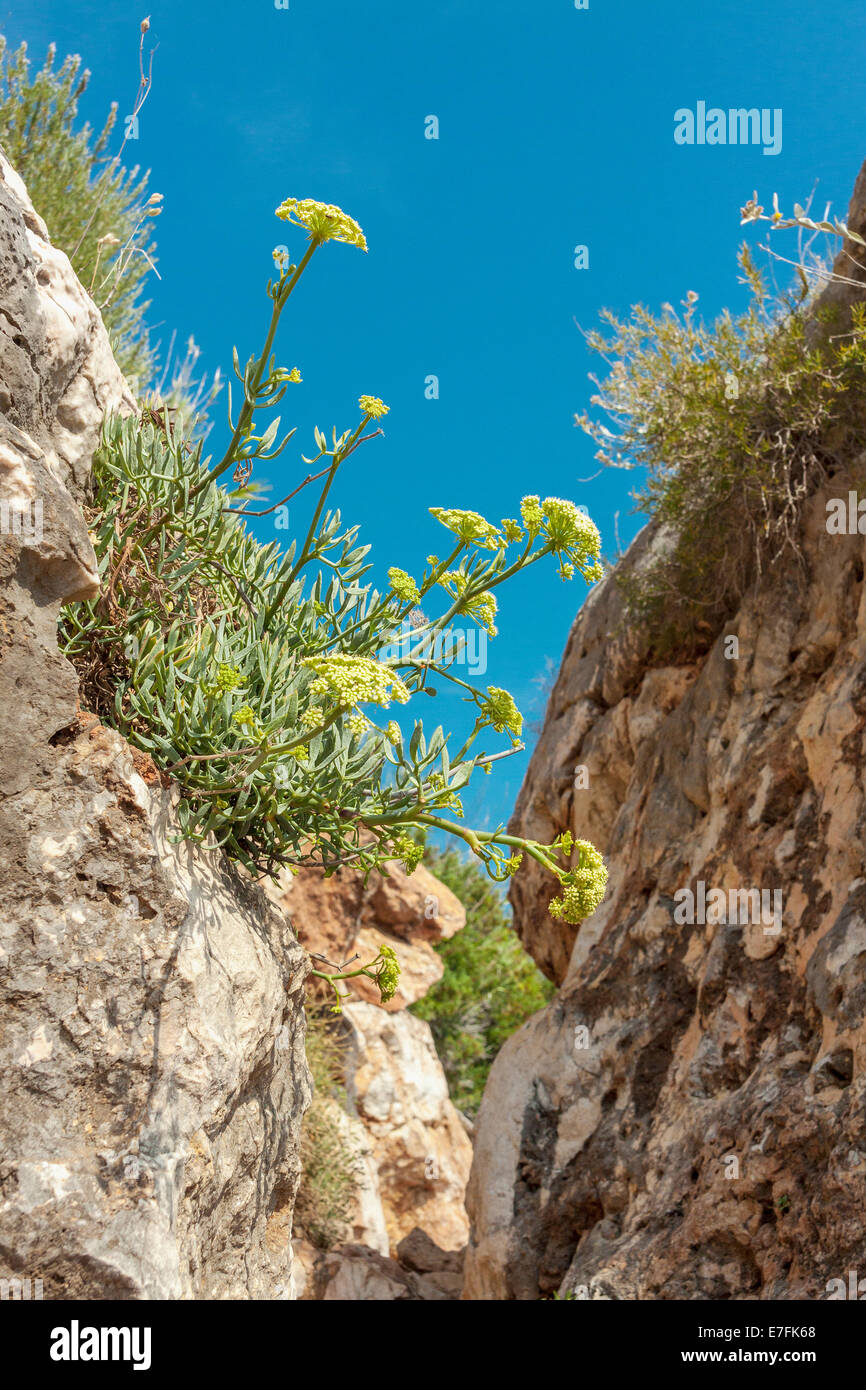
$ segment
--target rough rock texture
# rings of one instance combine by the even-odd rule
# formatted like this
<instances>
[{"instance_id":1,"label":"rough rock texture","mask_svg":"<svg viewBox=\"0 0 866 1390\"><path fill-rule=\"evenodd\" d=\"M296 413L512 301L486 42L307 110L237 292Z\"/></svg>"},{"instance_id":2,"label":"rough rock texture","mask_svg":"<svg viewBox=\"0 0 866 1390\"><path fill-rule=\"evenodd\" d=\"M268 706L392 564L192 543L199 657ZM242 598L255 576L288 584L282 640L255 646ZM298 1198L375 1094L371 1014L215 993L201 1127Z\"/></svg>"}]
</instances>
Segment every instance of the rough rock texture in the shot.
<instances>
[{"instance_id":1,"label":"rough rock texture","mask_svg":"<svg viewBox=\"0 0 866 1390\"><path fill-rule=\"evenodd\" d=\"M302 1267L296 1262L296 1282L299 1298L309 1301L456 1301L460 1296L463 1279L463 1252L443 1252L417 1227L398 1246L395 1258L384 1256L364 1245L346 1244L331 1252L317 1252L307 1246Z\"/></svg>"},{"instance_id":2,"label":"rough rock texture","mask_svg":"<svg viewBox=\"0 0 866 1390\"><path fill-rule=\"evenodd\" d=\"M788 565L748 598L706 655L688 664L653 670L624 622L617 585L607 580L592 594L575 623L513 822L521 833L545 839L566 828L593 840L608 857L610 880L606 902L577 932L545 912L553 889L530 864L513 881L516 926L536 961L562 986L556 999L510 1038L494 1064L478 1120L468 1202L472 1225L464 1298L532 1300L558 1289L600 1299L789 1299L827 1297L827 1282L862 1266L866 1201L866 613L866 539L827 534L825 500L847 495L866 459L838 471L808 504L804 519L805 575ZM781 921L675 920L675 895L703 881L708 889L782 891ZM651 523L621 563L637 567L665 537ZM866 226L866 179L861 174L850 216L852 228ZM589 789L574 786L579 767L589 770Z\"/></svg>"},{"instance_id":3,"label":"rough rock texture","mask_svg":"<svg viewBox=\"0 0 866 1390\"><path fill-rule=\"evenodd\" d=\"M447 1083L428 1025L405 1010L442 977L442 962L431 946L465 926L465 910L455 895L422 865L408 876L399 865L390 865L388 877L374 874L365 888L361 875L347 870L328 879L309 869L283 878L268 891L284 907L306 948L339 964L357 952L364 961L374 958L382 941L396 949L401 966L401 985L394 999L383 1009L375 985L362 979L350 982L353 1001L344 1007L343 1020L348 1036L345 1077L352 1140L363 1156L361 1178L351 1222L350 1243L387 1257L415 1227L436 1246L453 1253L465 1246L469 1232L463 1199L471 1161L471 1145L461 1116L449 1098ZM322 1272L327 1266L329 1287L336 1277L336 1252L325 1267L312 1247L305 1243L296 1248L296 1277L305 1297L321 1297ZM364 1288L371 1268L381 1272L380 1265L364 1265ZM320 1273L312 1280L313 1265Z\"/></svg>"},{"instance_id":4,"label":"rough rock texture","mask_svg":"<svg viewBox=\"0 0 866 1390\"><path fill-rule=\"evenodd\" d=\"M133 401L114 361L99 314L75 276L66 257L51 245L44 225L32 208L23 185L0 151L0 593L0 702L4 715L0 729L0 765L4 795L31 785L41 769L47 737L74 716L77 685L72 669L57 653L55 630L59 603L93 596L98 590L95 558L78 505L105 410L132 410Z\"/></svg>"},{"instance_id":5,"label":"rough rock texture","mask_svg":"<svg viewBox=\"0 0 866 1390\"><path fill-rule=\"evenodd\" d=\"M349 1102L365 1126L377 1171L385 1222L392 1247L418 1226L437 1245L449 1251L464 1247L468 1237L468 1223L463 1205L473 1149L457 1110L449 1099L446 1079L427 1023L405 1012L390 1014L375 1005L360 1003L346 1006L344 1013L352 1033L346 1075Z\"/></svg>"},{"instance_id":6,"label":"rough rock texture","mask_svg":"<svg viewBox=\"0 0 866 1390\"><path fill-rule=\"evenodd\" d=\"M104 410L133 408L95 308L32 209L20 180L0 161L0 504L29 508L25 525L0 535L0 697L4 714L0 757L0 1052L4 1078L0 1108L0 1276L42 1278L45 1298L290 1297L290 1220L298 1175L297 1138L310 1087L303 1048L303 987L307 961L283 915L219 857L172 842L171 800L151 767L94 719L76 719L76 675L56 649L59 604L97 592L94 556L78 506ZM30 505L43 502L42 526L36 527Z\"/></svg>"}]
</instances>

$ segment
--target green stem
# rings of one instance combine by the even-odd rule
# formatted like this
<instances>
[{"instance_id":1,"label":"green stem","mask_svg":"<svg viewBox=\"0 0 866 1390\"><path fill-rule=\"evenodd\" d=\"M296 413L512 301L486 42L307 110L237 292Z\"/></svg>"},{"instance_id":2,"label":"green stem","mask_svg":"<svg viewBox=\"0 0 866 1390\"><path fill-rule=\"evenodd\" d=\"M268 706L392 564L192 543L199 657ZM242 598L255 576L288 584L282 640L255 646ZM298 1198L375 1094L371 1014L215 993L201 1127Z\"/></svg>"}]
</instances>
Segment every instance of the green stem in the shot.
<instances>
[{"instance_id":1,"label":"green stem","mask_svg":"<svg viewBox=\"0 0 866 1390\"><path fill-rule=\"evenodd\" d=\"M371 417L366 416L342 449L333 456L334 460L329 470L299 558L287 577L279 587L276 596L266 610L265 619L265 628L279 607L301 569L311 557L311 545L329 492L338 468L342 462L352 451L360 435Z\"/></svg>"},{"instance_id":2,"label":"green stem","mask_svg":"<svg viewBox=\"0 0 866 1390\"><path fill-rule=\"evenodd\" d=\"M221 461L208 475L213 480L219 477L235 462L237 445L253 417L256 406L255 402L273 344L281 314L290 296L320 243L312 241L290 280L277 294L266 340L254 373L245 391L245 398L232 439ZM192 498L204 485L205 479L189 494Z\"/></svg>"}]
</instances>

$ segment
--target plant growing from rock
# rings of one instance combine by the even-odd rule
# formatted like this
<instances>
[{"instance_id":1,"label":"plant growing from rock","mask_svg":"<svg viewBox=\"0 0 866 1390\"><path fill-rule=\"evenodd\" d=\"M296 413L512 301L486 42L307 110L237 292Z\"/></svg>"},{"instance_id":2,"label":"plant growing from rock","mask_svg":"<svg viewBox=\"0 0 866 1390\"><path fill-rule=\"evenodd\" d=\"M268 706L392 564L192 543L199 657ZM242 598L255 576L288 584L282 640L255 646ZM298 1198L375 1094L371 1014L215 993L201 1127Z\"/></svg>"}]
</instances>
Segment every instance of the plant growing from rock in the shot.
<instances>
[{"instance_id":1,"label":"plant growing from rock","mask_svg":"<svg viewBox=\"0 0 866 1390\"><path fill-rule=\"evenodd\" d=\"M606 310L601 316L609 329L587 332L588 347L603 356L610 369L590 402L595 409L574 418L599 446L596 456L604 466L646 470L634 496L639 510L658 517L668 540L643 567L619 575L628 609L658 655L710 644L746 591L786 554L800 559L799 526L804 501L844 458L852 459L866 447L866 417L862 405L866 376L866 309L855 304L850 322L836 322L835 310L811 299L811 285L801 264L796 291L771 294L745 245L738 256L742 279L751 292L748 307L737 316L726 311L711 325L697 319L698 294L690 290L679 311L667 303L657 316L638 304L624 321ZM854 236L843 223L815 222L798 206L792 219L783 218L774 201L773 226ZM743 221L762 220L764 210L753 200L743 210Z\"/></svg>"},{"instance_id":2,"label":"plant growing from rock","mask_svg":"<svg viewBox=\"0 0 866 1390\"><path fill-rule=\"evenodd\" d=\"M332 1027L326 1015L313 1009L307 1012L306 1053L314 1088L312 1102L303 1119L300 1144L301 1176L294 1212L295 1226L319 1249L329 1249L346 1239L362 1171L362 1154L347 1134L344 1071L345 1043Z\"/></svg>"},{"instance_id":3,"label":"plant growing from rock","mask_svg":"<svg viewBox=\"0 0 866 1390\"><path fill-rule=\"evenodd\" d=\"M254 469L280 456L296 430L279 437L280 417L259 423L301 380L299 369L279 367L272 351L281 315L315 254L330 241L367 249L360 227L337 207L289 198L277 215L307 230L308 246L296 265L276 252L277 275L268 285L270 321L261 353L233 366L241 388L236 418L228 397L231 439L217 463L203 456L203 441L174 428L167 417L107 421L94 462L89 518L103 585L99 599L65 609L63 646L80 673L82 698L176 781L181 835L221 849L257 876L316 862L327 874L348 863L368 873L396 857L411 871L423 854L423 838L433 827L462 839L494 879L507 879L527 853L558 878L563 890L550 909L575 923L593 911L602 897L607 873L595 848L566 834L549 845L461 825L460 793L476 770L504 755L487 741L497 734L517 748L523 720L507 690L476 688L449 670L460 651L435 640L459 614L495 633L496 588L533 565L551 558L563 579L600 577L599 534L589 517L561 498L524 497L519 516L493 524L475 511L431 507L447 538L443 557L430 555L415 577L393 566L383 593L369 582L368 548L328 503L341 465L378 435L388 408L376 396L360 396L355 422L328 437L317 427L305 477L270 508L249 509ZM457 684L474 713L474 727L458 750L440 727L428 735L418 719L407 737L390 712L424 690L431 673ZM272 512L313 482L321 484L309 527L285 549L255 540L244 519ZM412 649L382 660L383 647L421 601L430 608L438 595L442 612L414 627ZM384 992L391 986L390 962L377 961L374 972Z\"/></svg>"},{"instance_id":4,"label":"plant growing from rock","mask_svg":"<svg viewBox=\"0 0 866 1390\"><path fill-rule=\"evenodd\" d=\"M158 214L158 196L146 196L147 174L140 176L138 166L128 170L117 159L109 160L106 152L118 117L115 103L98 135L88 125L75 129L79 99L86 90L90 75L77 55L70 55L55 69L56 48L52 43L43 66L31 74L26 43L9 52L0 34L0 142L8 158L27 185L32 200L47 224L54 244L66 251L83 285L94 287L122 258L123 274L97 297L117 361L130 383L145 385L157 365L143 319L148 306L140 297L153 262L152 218Z\"/></svg>"}]
</instances>

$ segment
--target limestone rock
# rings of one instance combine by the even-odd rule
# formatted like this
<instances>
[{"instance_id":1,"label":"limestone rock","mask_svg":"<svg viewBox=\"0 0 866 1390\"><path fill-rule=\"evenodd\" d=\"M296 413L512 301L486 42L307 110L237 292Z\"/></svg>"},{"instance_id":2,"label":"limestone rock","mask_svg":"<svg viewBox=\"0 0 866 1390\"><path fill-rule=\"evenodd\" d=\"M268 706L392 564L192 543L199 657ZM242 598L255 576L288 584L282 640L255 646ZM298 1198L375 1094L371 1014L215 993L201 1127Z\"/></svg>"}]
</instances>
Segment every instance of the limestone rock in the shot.
<instances>
[{"instance_id":1,"label":"limestone rock","mask_svg":"<svg viewBox=\"0 0 866 1390\"><path fill-rule=\"evenodd\" d=\"M608 578L590 596L574 624L511 827L546 840L567 829L593 840L607 857L611 880L602 906L579 930L549 919L547 905L556 885L529 863L511 885L516 929L540 965L561 987L556 999L508 1040L494 1063L476 1125L474 1162L467 1195L471 1224L464 1298L533 1300L558 1290L593 1299L815 1299L862 1264L866 1171L866 538L827 534L826 501L855 487L864 459L841 464L805 507L802 530L805 570L783 565L751 593L704 657L655 669L625 621L616 581ZM782 917L674 920L682 890L781 891ZM654 521L640 534L620 565L632 571L667 541ZM866 172L852 203L851 226L864 229ZM739 659L726 657L725 634L739 637Z\"/></svg>"},{"instance_id":2,"label":"limestone rock","mask_svg":"<svg viewBox=\"0 0 866 1390\"><path fill-rule=\"evenodd\" d=\"M384 1256L364 1245L349 1243L327 1253L319 1252L307 1244L296 1246L295 1280L298 1298L307 1301L453 1301L459 1300L462 1284L462 1253L443 1252L421 1230L415 1229L399 1245L396 1258Z\"/></svg>"},{"instance_id":3,"label":"limestone rock","mask_svg":"<svg viewBox=\"0 0 866 1390\"><path fill-rule=\"evenodd\" d=\"M350 1102L365 1125L375 1161L387 1229L393 1248L417 1226L442 1249L453 1251L465 1246L468 1230L463 1201L473 1149L449 1096L447 1085L428 1024L405 1012L389 1013L371 1004L357 1003L346 1006L344 1013L351 1039L347 1060L347 1089Z\"/></svg>"},{"instance_id":4,"label":"limestone rock","mask_svg":"<svg viewBox=\"0 0 866 1390\"><path fill-rule=\"evenodd\" d=\"M364 1245L348 1244L328 1252L313 1252L311 1248L305 1251L305 1263L296 1284L299 1298L305 1301L421 1301L423 1296L418 1290L417 1280L396 1261Z\"/></svg>"},{"instance_id":5,"label":"limestone rock","mask_svg":"<svg viewBox=\"0 0 866 1390\"><path fill-rule=\"evenodd\" d=\"M23 185L0 156L0 633L0 700L4 713L0 767L0 1052L4 1076L0 1113L0 1276L40 1278L47 1298L290 1297L291 1210L298 1178L298 1130L310 1089L303 1045L305 956L282 913L220 856L175 840L170 795L141 757L94 719L76 719L76 674L57 651L56 622L60 604L98 591L93 553L79 507L104 411L134 409L97 312L30 205ZM17 510L17 534L5 519Z\"/></svg>"},{"instance_id":6,"label":"limestone rock","mask_svg":"<svg viewBox=\"0 0 866 1390\"><path fill-rule=\"evenodd\" d=\"M841 474L812 499L803 525L810 581L798 586L788 573L746 601L727 631L739 634L740 659L725 661L721 637L703 661L683 668L634 671L611 703L586 697L588 651L601 647L602 618L618 604L608 581L576 621L542 739L529 768L516 819L522 833L534 834L541 823L591 836L608 857L611 884L601 909L576 932L544 920L531 892L549 892L528 875L514 893L518 928L545 967L563 979L559 996L506 1043L493 1067L476 1126L475 1159L467 1197L472 1225L464 1298L533 1299L561 1288L589 1298L816 1298L860 1258L866 1192L866 1019L866 797L866 610L863 537L827 537L825 498L849 487ZM758 923L677 924L674 894L699 884L783 892L781 931ZM575 766L590 766L589 790L572 791ZM622 648L612 641L611 660L622 668Z\"/></svg>"}]
</instances>

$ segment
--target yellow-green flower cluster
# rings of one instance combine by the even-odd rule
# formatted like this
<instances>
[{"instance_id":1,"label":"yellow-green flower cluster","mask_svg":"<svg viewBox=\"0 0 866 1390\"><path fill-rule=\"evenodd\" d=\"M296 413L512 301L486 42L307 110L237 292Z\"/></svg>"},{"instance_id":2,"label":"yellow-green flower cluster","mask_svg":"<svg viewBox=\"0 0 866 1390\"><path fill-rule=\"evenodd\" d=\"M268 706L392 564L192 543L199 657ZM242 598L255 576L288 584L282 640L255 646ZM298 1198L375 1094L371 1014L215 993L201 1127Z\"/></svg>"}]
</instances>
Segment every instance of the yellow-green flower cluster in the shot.
<instances>
[{"instance_id":1,"label":"yellow-green flower cluster","mask_svg":"<svg viewBox=\"0 0 866 1390\"><path fill-rule=\"evenodd\" d=\"M577 840L575 847L581 851L578 868L563 876L563 894L551 902L549 909L551 916L576 926L596 910L604 896L608 874L601 855L589 841Z\"/></svg>"},{"instance_id":2,"label":"yellow-green flower cluster","mask_svg":"<svg viewBox=\"0 0 866 1390\"><path fill-rule=\"evenodd\" d=\"M580 510L570 501L549 496L542 504L546 519L545 530L557 553L567 558L588 579L600 578L603 572L599 562L601 539L597 528L589 516Z\"/></svg>"},{"instance_id":3,"label":"yellow-green flower cluster","mask_svg":"<svg viewBox=\"0 0 866 1390\"><path fill-rule=\"evenodd\" d=\"M496 637L498 631L494 622L497 611L497 600L491 592L485 591L470 600L465 611L485 627L490 637Z\"/></svg>"},{"instance_id":4,"label":"yellow-green flower cluster","mask_svg":"<svg viewBox=\"0 0 866 1390\"><path fill-rule=\"evenodd\" d=\"M301 383L302 379L299 368L294 367L291 369L279 368L274 371L272 379L275 383L284 382L289 382L295 384Z\"/></svg>"},{"instance_id":5,"label":"yellow-green flower cluster","mask_svg":"<svg viewBox=\"0 0 866 1390\"><path fill-rule=\"evenodd\" d=\"M416 604L420 599L420 593L414 579L405 571L396 567L388 569L388 577L389 583L396 596L405 602Z\"/></svg>"},{"instance_id":6,"label":"yellow-green flower cluster","mask_svg":"<svg viewBox=\"0 0 866 1390\"><path fill-rule=\"evenodd\" d=\"M301 716L300 723L303 728L311 730L319 728L324 722L324 711L322 706L314 705L307 708Z\"/></svg>"},{"instance_id":7,"label":"yellow-green flower cluster","mask_svg":"<svg viewBox=\"0 0 866 1390\"><path fill-rule=\"evenodd\" d=\"M392 745L399 746L402 742L402 732L399 725L396 721L389 721L386 727L385 736Z\"/></svg>"},{"instance_id":8,"label":"yellow-green flower cluster","mask_svg":"<svg viewBox=\"0 0 866 1390\"><path fill-rule=\"evenodd\" d=\"M523 854L516 854L509 857L505 862L503 867L510 878L516 873L522 862Z\"/></svg>"},{"instance_id":9,"label":"yellow-green flower cluster","mask_svg":"<svg viewBox=\"0 0 866 1390\"><path fill-rule=\"evenodd\" d=\"M290 199L285 200L276 210L276 215L284 220L307 228L312 242L321 243L332 240L357 246L367 252L367 243L360 226L337 206L329 205L313 199Z\"/></svg>"},{"instance_id":10,"label":"yellow-green flower cluster","mask_svg":"<svg viewBox=\"0 0 866 1390\"><path fill-rule=\"evenodd\" d=\"M244 705L235 712L232 717L235 724L244 729L249 729L252 733L258 730L258 719L254 710L248 705Z\"/></svg>"},{"instance_id":11,"label":"yellow-green flower cluster","mask_svg":"<svg viewBox=\"0 0 866 1390\"><path fill-rule=\"evenodd\" d=\"M363 395L359 397L358 404L363 413L369 417L376 419L384 417L389 411L390 408L384 404L382 400L376 397L368 395Z\"/></svg>"},{"instance_id":12,"label":"yellow-green flower cluster","mask_svg":"<svg viewBox=\"0 0 866 1390\"><path fill-rule=\"evenodd\" d=\"M502 539L498 530L476 511L441 508L429 508L431 514L466 544L474 543L485 549L496 549L500 546Z\"/></svg>"},{"instance_id":13,"label":"yellow-green flower cluster","mask_svg":"<svg viewBox=\"0 0 866 1390\"><path fill-rule=\"evenodd\" d=\"M507 543L511 544L521 541L524 537L524 531L516 520L511 518L504 518L501 523L502 532Z\"/></svg>"},{"instance_id":14,"label":"yellow-green flower cluster","mask_svg":"<svg viewBox=\"0 0 866 1390\"><path fill-rule=\"evenodd\" d=\"M346 722L349 729L356 738L360 738L370 728L370 721L362 714L358 713L350 716Z\"/></svg>"},{"instance_id":15,"label":"yellow-green flower cluster","mask_svg":"<svg viewBox=\"0 0 866 1390\"><path fill-rule=\"evenodd\" d=\"M303 664L315 672L317 678L311 685L312 695L331 696L340 706L351 707L364 702L371 702L388 709L391 700L401 703L409 702L410 692L393 669L370 658L341 654L331 656L307 658Z\"/></svg>"},{"instance_id":16,"label":"yellow-green flower cluster","mask_svg":"<svg viewBox=\"0 0 866 1390\"><path fill-rule=\"evenodd\" d=\"M408 875L412 874L423 858L424 852L423 846L417 843L407 835L402 835L394 840L394 851L395 857L401 860Z\"/></svg>"},{"instance_id":17,"label":"yellow-green flower cluster","mask_svg":"<svg viewBox=\"0 0 866 1390\"><path fill-rule=\"evenodd\" d=\"M452 809L461 820L464 816L464 811L461 799L456 792L447 789L444 775L440 772L433 772L428 779L427 787L433 793L437 809Z\"/></svg>"},{"instance_id":18,"label":"yellow-green flower cluster","mask_svg":"<svg viewBox=\"0 0 866 1390\"><path fill-rule=\"evenodd\" d=\"M238 669L226 663L222 663L218 666L217 675L213 683L205 687L206 694L219 694L232 691L244 683L242 675Z\"/></svg>"},{"instance_id":19,"label":"yellow-green flower cluster","mask_svg":"<svg viewBox=\"0 0 866 1390\"><path fill-rule=\"evenodd\" d=\"M524 525L531 534L535 534L541 529L544 518L538 495L529 495L522 500L520 510Z\"/></svg>"},{"instance_id":20,"label":"yellow-green flower cluster","mask_svg":"<svg viewBox=\"0 0 866 1390\"><path fill-rule=\"evenodd\" d=\"M601 537L594 522L571 501L550 496L542 501L535 495L524 497L521 503L521 514L528 531L533 535L543 532L560 558L560 574L563 579L572 579L576 567L589 583L604 577L600 560Z\"/></svg>"},{"instance_id":21,"label":"yellow-green flower cluster","mask_svg":"<svg viewBox=\"0 0 866 1390\"><path fill-rule=\"evenodd\" d=\"M497 609L497 599L491 591L484 591L465 601L459 610L475 620L486 629L491 638L497 635L495 620ZM439 582L454 598L462 598L469 582L467 576L457 571L451 571L444 574Z\"/></svg>"},{"instance_id":22,"label":"yellow-green flower cluster","mask_svg":"<svg viewBox=\"0 0 866 1390\"><path fill-rule=\"evenodd\" d=\"M498 732L506 731L515 736L519 736L522 730L523 719L510 693L502 688L487 687L487 697L481 702L481 717L484 723L491 725Z\"/></svg>"},{"instance_id":23,"label":"yellow-green flower cluster","mask_svg":"<svg viewBox=\"0 0 866 1390\"><path fill-rule=\"evenodd\" d=\"M380 992L380 999L383 1004L389 1002L394 996L398 988L400 975L400 966L394 949L386 945L382 945L379 950L381 963L375 979Z\"/></svg>"}]
</instances>

